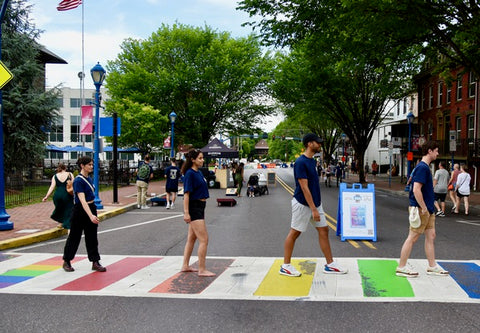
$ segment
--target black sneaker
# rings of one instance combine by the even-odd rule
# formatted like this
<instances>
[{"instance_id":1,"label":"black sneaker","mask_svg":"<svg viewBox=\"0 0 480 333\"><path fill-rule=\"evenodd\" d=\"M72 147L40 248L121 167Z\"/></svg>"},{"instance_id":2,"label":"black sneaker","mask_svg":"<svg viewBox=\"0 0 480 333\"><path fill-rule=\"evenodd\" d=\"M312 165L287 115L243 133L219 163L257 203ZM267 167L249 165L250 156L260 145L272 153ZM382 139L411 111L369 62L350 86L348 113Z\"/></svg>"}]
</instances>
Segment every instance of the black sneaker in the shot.
<instances>
[{"instance_id":1,"label":"black sneaker","mask_svg":"<svg viewBox=\"0 0 480 333\"><path fill-rule=\"evenodd\" d=\"M64 271L69 272L73 272L74 270L74 269L71 265L70 261L64 261L63 266Z\"/></svg>"}]
</instances>

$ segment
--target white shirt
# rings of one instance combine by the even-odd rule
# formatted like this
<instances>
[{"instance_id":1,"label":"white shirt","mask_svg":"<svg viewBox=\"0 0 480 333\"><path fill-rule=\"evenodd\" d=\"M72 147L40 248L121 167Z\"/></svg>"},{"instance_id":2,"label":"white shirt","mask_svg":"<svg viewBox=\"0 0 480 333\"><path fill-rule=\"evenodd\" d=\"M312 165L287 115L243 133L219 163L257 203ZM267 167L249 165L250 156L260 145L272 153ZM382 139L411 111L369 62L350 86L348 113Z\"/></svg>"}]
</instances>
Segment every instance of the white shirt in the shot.
<instances>
[{"instance_id":1,"label":"white shirt","mask_svg":"<svg viewBox=\"0 0 480 333\"><path fill-rule=\"evenodd\" d=\"M456 185L458 190L460 194L465 195L470 195L470 185L471 177L469 173L465 172L462 172L458 175Z\"/></svg>"}]
</instances>

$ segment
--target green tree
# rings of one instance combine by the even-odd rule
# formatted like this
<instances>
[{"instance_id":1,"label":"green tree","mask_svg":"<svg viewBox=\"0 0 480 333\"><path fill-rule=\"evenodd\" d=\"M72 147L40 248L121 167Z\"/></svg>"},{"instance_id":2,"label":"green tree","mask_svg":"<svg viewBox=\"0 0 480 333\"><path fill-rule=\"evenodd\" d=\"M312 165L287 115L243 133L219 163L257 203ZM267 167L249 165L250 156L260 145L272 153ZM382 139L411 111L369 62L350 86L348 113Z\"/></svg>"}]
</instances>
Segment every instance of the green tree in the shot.
<instances>
[{"instance_id":1,"label":"green tree","mask_svg":"<svg viewBox=\"0 0 480 333\"><path fill-rule=\"evenodd\" d=\"M282 85L283 90L277 90L277 98L303 106L292 111L306 110L312 119L319 113L331 120L335 127L339 129L338 136L343 132L347 135L355 152L358 166L363 166L364 155L374 131L383 119L388 101L406 95L410 88L411 77L418 69L418 64L412 61L412 55L417 54L418 49L401 47L389 40L387 36L375 36L364 34L356 26L359 20L352 18L353 13L340 1L323 0L319 1L300 0L288 1L262 0L245 0L240 2L241 8L253 15L264 15L262 21L250 23L260 27L264 40L268 43L290 47L292 51L289 55L292 59L287 61L288 68L293 71L281 78L287 81ZM360 181L365 182L364 169L360 168Z\"/></svg>"},{"instance_id":2,"label":"green tree","mask_svg":"<svg viewBox=\"0 0 480 333\"><path fill-rule=\"evenodd\" d=\"M171 28L164 25L146 40L127 39L122 44L122 51L115 60L108 63L107 87L114 103L122 103L127 99L132 102L148 105L166 115L173 111L178 115L175 125L175 141L179 143L190 143L198 147L205 145L215 133L235 133L251 131L260 118L268 113L271 108L256 102L267 93L267 85L271 79L272 62L268 54L263 54L258 40L252 36L234 39L227 32L217 32L208 27L196 28L175 23ZM163 128L156 128L157 134L162 135Z\"/></svg>"},{"instance_id":3,"label":"green tree","mask_svg":"<svg viewBox=\"0 0 480 333\"><path fill-rule=\"evenodd\" d=\"M2 60L6 66L13 73L14 77L3 89L3 127L5 139L4 144L4 166L7 173L19 171L41 162L45 154L45 143L47 139L46 132L58 114L57 98L60 94L57 88L45 92L44 83L44 75L43 64L39 63L39 45L34 41L39 38L40 31L36 29L29 18L31 7L25 0L11 0L8 6L2 26L3 37L2 42Z\"/></svg>"}]
</instances>

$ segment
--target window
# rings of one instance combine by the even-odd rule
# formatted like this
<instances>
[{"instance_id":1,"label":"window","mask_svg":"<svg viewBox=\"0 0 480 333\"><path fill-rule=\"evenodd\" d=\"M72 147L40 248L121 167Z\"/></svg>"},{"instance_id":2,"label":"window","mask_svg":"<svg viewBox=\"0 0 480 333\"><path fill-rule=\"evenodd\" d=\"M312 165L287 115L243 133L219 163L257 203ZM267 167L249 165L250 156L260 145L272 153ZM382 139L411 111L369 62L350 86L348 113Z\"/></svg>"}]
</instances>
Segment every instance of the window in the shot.
<instances>
[{"instance_id":1,"label":"window","mask_svg":"<svg viewBox=\"0 0 480 333\"><path fill-rule=\"evenodd\" d=\"M468 89L469 93L469 97L471 98L475 97L476 91L476 79L475 75L471 72L469 74L469 87Z\"/></svg>"},{"instance_id":2,"label":"window","mask_svg":"<svg viewBox=\"0 0 480 333\"><path fill-rule=\"evenodd\" d=\"M463 89L462 82L462 75L459 75L457 78L457 91L456 98L457 100L461 100L462 98L462 87Z\"/></svg>"},{"instance_id":3,"label":"window","mask_svg":"<svg viewBox=\"0 0 480 333\"><path fill-rule=\"evenodd\" d=\"M407 102L408 104L407 98L404 98L403 103L403 114L406 114L407 112Z\"/></svg>"},{"instance_id":4,"label":"window","mask_svg":"<svg viewBox=\"0 0 480 333\"><path fill-rule=\"evenodd\" d=\"M431 122L429 122L427 126L428 131L427 135L427 139L430 140L434 139L433 138L433 123Z\"/></svg>"},{"instance_id":5,"label":"window","mask_svg":"<svg viewBox=\"0 0 480 333\"><path fill-rule=\"evenodd\" d=\"M52 159L63 159L63 152L57 152L49 151L47 155L47 158Z\"/></svg>"},{"instance_id":6,"label":"window","mask_svg":"<svg viewBox=\"0 0 480 333\"><path fill-rule=\"evenodd\" d=\"M75 142L82 142L82 135L80 135L80 131L81 117L79 116L71 116L71 128L70 141ZM92 142L92 135L84 135L85 139L85 142Z\"/></svg>"},{"instance_id":7,"label":"window","mask_svg":"<svg viewBox=\"0 0 480 333\"><path fill-rule=\"evenodd\" d=\"M433 92L433 85L430 85L429 88L429 100L428 107L429 109L433 108L433 103L434 99Z\"/></svg>"},{"instance_id":8,"label":"window","mask_svg":"<svg viewBox=\"0 0 480 333\"><path fill-rule=\"evenodd\" d=\"M457 117L456 120L456 127L455 127L457 138L457 145L460 141L461 135L461 119L462 121L461 117Z\"/></svg>"},{"instance_id":9,"label":"window","mask_svg":"<svg viewBox=\"0 0 480 333\"><path fill-rule=\"evenodd\" d=\"M443 97L443 82L439 82L438 84L437 97L437 106L441 106L442 105Z\"/></svg>"},{"instance_id":10,"label":"window","mask_svg":"<svg viewBox=\"0 0 480 333\"><path fill-rule=\"evenodd\" d=\"M421 91L421 101L420 110L423 111L424 111L425 101L425 92L423 88Z\"/></svg>"},{"instance_id":11,"label":"window","mask_svg":"<svg viewBox=\"0 0 480 333\"><path fill-rule=\"evenodd\" d=\"M452 91L451 86L447 86L446 95L446 103L449 104L451 103L451 93Z\"/></svg>"},{"instance_id":12,"label":"window","mask_svg":"<svg viewBox=\"0 0 480 333\"><path fill-rule=\"evenodd\" d=\"M56 117L51 126L49 136L49 141L52 142L63 142L63 116L58 116L60 117Z\"/></svg>"},{"instance_id":13,"label":"window","mask_svg":"<svg viewBox=\"0 0 480 333\"><path fill-rule=\"evenodd\" d=\"M82 106L81 99L79 98L70 98L70 107L73 108L79 108ZM84 104L82 105L91 105L95 103L94 99L90 99L88 98L84 100Z\"/></svg>"},{"instance_id":14,"label":"window","mask_svg":"<svg viewBox=\"0 0 480 333\"><path fill-rule=\"evenodd\" d=\"M58 99L57 97L56 103L59 108L63 108L64 104L63 101L63 97L59 97Z\"/></svg>"},{"instance_id":15,"label":"window","mask_svg":"<svg viewBox=\"0 0 480 333\"><path fill-rule=\"evenodd\" d=\"M468 139L474 139L474 115L470 115L469 117L468 115L468 121L467 119L468 125L468 129L467 136L468 134Z\"/></svg>"},{"instance_id":16,"label":"window","mask_svg":"<svg viewBox=\"0 0 480 333\"><path fill-rule=\"evenodd\" d=\"M397 104L397 109L396 107L397 111L397 116L401 115L400 114L400 101L398 101Z\"/></svg>"}]
</instances>

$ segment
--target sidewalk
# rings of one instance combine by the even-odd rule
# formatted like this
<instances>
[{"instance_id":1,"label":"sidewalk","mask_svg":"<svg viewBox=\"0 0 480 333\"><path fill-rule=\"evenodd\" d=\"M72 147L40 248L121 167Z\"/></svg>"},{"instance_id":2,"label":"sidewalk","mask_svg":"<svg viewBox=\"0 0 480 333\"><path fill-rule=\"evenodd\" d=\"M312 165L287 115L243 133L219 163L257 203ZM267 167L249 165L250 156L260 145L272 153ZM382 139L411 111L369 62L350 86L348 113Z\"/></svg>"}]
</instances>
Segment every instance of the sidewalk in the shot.
<instances>
[{"instance_id":1,"label":"sidewalk","mask_svg":"<svg viewBox=\"0 0 480 333\"><path fill-rule=\"evenodd\" d=\"M67 234L67 230L58 227L59 223L51 219L50 216L54 209L53 200L10 209L6 211L10 216L9 221L14 222L14 229L6 231L0 231L0 250L8 249L27 245L62 236ZM113 204L113 190L103 191L99 193L104 209L99 211L99 217L101 221L136 208L136 187L135 184L118 188L118 204ZM149 196L154 193L156 196L163 194L165 190L165 180L160 181L155 181L150 183L148 191Z\"/></svg>"}]
</instances>

